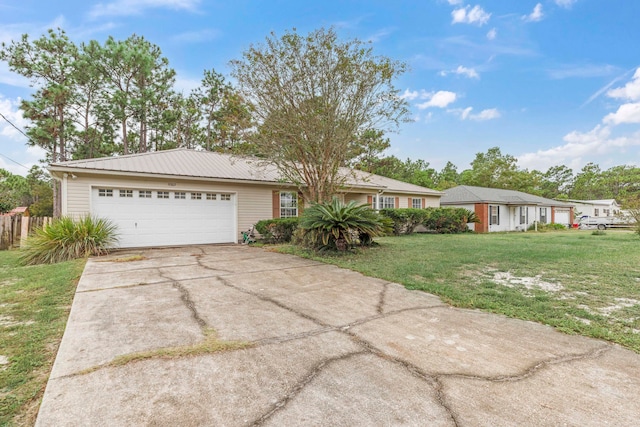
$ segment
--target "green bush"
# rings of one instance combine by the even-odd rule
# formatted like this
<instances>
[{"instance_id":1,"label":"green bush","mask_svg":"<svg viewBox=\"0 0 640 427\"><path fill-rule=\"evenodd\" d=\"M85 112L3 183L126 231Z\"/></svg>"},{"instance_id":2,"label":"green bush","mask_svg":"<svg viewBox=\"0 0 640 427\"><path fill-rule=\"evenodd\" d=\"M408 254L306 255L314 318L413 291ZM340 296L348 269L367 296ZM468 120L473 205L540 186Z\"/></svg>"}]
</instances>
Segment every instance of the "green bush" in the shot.
<instances>
[{"instance_id":1,"label":"green bush","mask_svg":"<svg viewBox=\"0 0 640 427\"><path fill-rule=\"evenodd\" d=\"M53 221L43 229L37 230L35 235L28 238L21 249L20 261L25 265L44 264L50 264L93 255L101 255L107 253L109 249L113 247L117 241L115 225L107 220L87 216L75 221L68 217L63 217Z\"/></svg>"},{"instance_id":2,"label":"green bush","mask_svg":"<svg viewBox=\"0 0 640 427\"><path fill-rule=\"evenodd\" d=\"M468 223L479 222L479 221L475 213L463 208L448 208L428 208L425 210L427 213L427 217L422 224L430 231L440 234L446 234L470 232L469 228L467 226Z\"/></svg>"},{"instance_id":3,"label":"green bush","mask_svg":"<svg viewBox=\"0 0 640 427\"><path fill-rule=\"evenodd\" d=\"M430 213L426 209L406 208L402 208L400 209L381 209L379 213L393 221L393 234L396 235L411 234L417 225L424 223Z\"/></svg>"},{"instance_id":4,"label":"green bush","mask_svg":"<svg viewBox=\"0 0 640 427\"><path fill-rule=\"evenodd\" d=\"M287 243L291 241L293 235L299 224L299 218L296 217L292 218L281 218L262 220L255 224L256 231L267 241L274 243Z\"/></svg>"},{"instance_id":5,"label":"green bush","mask_svg":"<svg viewBox=\"0 0 640 427\"><path fill-rule=\"evenodd\" d=\"M300 227L303 231L300 237L303 244L315 249L344 251L357 245L372 245L374 237L385 235L391 230L391 222L370 208L368 204L357 205L355 201L345 204L334 198L331 202L317 203L306 209L300 219Z\"/></svg>"},{"instance_id":6,"label":"green bush","mask_svg":"<svg viewBox=\"0 0 640 427\"><path fill-rule=\"evenodd\" d=\"M537 226L537 231L541 232L550 231L566 230L567 228L565 225L556 223L547 223L549 224L538 223ZM535 231L536 227L534 223L528 227L529 232L530 231Z\"/></svg>"}]
</instances>

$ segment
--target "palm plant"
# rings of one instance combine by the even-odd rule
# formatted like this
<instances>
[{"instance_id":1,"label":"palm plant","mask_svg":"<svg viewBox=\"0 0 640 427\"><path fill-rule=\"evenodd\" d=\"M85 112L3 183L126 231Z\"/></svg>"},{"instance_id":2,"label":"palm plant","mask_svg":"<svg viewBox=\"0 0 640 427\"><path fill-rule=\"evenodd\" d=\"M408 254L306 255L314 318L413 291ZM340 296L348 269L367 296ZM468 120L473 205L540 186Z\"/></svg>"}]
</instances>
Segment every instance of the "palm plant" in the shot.
<instances>
[{"instance_id":1,"label":"palm plant","mask_svg":"<svg viewBox=\"0 0 640 427\"><path fill-rule=\"evenodd\" d=\"M37 232L32 236L28 238L22 249L20 259L23 264L28 265L50 263L55 263L72 259L87 257L91 255L102 255L117 243L116 226L107 220L86 216L76 221L68 217L61 217Z\"/></svg>"},{"instance_id":2,"label":"palm plant","mask_svg":"<svg viewBox=\"0 0 640 427\"><path fill-rule=\"evenodd\" d=\"M310 246L321 249L335 249L343 251L358 244L365 245L370 244L373 238L386 234L390 231L389 221L382 217L366 204L358 205L354 200L346 204L334 197L333 201L315 204L305 210L300 220L299 226L303 231L305 240Z\"/></svg>"}]
</instances>

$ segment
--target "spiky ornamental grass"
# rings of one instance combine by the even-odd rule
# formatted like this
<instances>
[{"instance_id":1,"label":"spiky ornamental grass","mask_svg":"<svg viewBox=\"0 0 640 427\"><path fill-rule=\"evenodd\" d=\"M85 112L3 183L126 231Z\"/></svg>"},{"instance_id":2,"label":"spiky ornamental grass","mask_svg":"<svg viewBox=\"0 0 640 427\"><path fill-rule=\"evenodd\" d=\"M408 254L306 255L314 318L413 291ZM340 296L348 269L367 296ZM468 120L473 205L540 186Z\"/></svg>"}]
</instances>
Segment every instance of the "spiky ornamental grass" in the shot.
<instances>
[{"instance_id":1,"label":"spiky ornamental grass","mask_svg":"<svg viewBox=\"0 0 640 427\"><path fill-rule=\"evenodd\" d=\"M306 209L300 219L299 227L304 230L305 239L309 246L319 249L335 249L343 251L357 244L365 245L370 244L373 238L387 234L390 230L390 222L373 210L366 204L357 204L354 200L345 205L335 197L331 202L317 203Z\"/></svg>"},{"instance_id":2,"label":"spiky ornamental grass","mask_svg":"<svg viewBox=\"0 0 640 427\"><path fill-rule=\"evenodd\" d=\"M117 243L116 226L109 221L91 216L86 216L77 220L67 217L61 217L37 232L26 240L20 259L23 265L49 264L96 255L103 255Z\"/></svg>"}]
</instances>

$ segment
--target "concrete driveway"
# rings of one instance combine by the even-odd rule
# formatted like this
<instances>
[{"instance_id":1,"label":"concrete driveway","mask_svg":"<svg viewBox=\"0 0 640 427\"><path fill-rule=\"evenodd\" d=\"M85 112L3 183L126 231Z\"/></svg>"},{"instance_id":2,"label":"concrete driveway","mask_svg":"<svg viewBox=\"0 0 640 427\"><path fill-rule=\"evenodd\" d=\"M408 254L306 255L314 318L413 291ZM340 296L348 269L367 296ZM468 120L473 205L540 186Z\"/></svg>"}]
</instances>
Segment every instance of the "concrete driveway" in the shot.
<instances>
[{"instance_id":1,"label":"concrete driveway","mask_svg":"<svg viewBox=\"0 0 640 427\"><path fill-rule=\"evenodd\" d=\"M139 425L222 426L267 425L387 426L402 425L455 426L623 426L640 424L640 356L618 346L585 337L564 335L542 325L448 306L437 297L336 267L247 246L204 246L123 252L89 260L79 284L67 326L37 419L37 426L128 426ZM138 253L146 259L130 258Z\"/></svg>"}]
</instances>

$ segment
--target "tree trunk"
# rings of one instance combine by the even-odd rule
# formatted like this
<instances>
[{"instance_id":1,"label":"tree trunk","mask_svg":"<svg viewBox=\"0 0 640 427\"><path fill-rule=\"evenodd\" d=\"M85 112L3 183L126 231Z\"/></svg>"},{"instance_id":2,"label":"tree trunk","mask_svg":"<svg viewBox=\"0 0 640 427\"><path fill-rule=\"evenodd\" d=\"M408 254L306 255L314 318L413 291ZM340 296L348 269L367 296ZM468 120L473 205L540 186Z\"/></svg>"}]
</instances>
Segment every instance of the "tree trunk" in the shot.
<instances>
[{"instance_id":1,"label":"tree trunk","mask_svg":"<svg viewBox=\"0 0 640 427\"><path fill-rule=\"evenodd\" d=\"M123 154L125 155L129 154L129 150L127 138L127 129L126 116L122 121L122 127L123 147Z\"/></svg>"}]
</instances>

